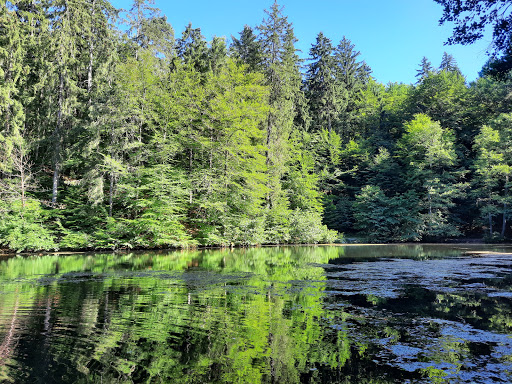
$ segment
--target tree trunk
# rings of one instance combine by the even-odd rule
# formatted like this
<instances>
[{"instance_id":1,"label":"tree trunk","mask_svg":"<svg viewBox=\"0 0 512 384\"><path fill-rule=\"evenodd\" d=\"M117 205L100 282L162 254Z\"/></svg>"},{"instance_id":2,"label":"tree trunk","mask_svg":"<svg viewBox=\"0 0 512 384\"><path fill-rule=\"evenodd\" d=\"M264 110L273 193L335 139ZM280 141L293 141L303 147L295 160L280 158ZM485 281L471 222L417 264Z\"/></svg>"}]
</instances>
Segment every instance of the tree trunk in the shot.
<instances>
[{"instance_id":1,"label":"tree trunk","mask_svg":"<svg viewBox=\"0 0 512 384\"><path fill-rule=\"evenodd\" d=\"M192 149L189 149L189 173L190 177L192 175L193 159L193 153ZM192 187L191 185L189 192L189 204L192 204L193 200L193 192Z\"/></svg>"},{"instance_id":2,"label":"tree trunk","mask_svg":"<svg viewBox=\"0 0 512 384\"><path fill-rule=\"evenodd\" d=\"M109 196L109 217L112 217L113 209L113 203L114 185L114 174L113 170L111 170L110 177Z\"/></svg>"},{"instance_id":3,"label":"tree trunk","mask_svg":"<svg viewBox=\"0 0 512 384\"><path fill-rule=\"evenodd\" d=\"M59 77L58 107L57 120L54 132L54 152L53 156L54 166L53 178L52 195L52 202L54 205L57 201L58 188L60 172L60 160L61 141L62 119L63 109L64 87L64 77L61 69Z\"/></svg>"},{"instance_id":4,"label":"tree trunk","mask_svg":"<svg viewBox=\"0 0 512 384\"><path fill-rule=\"evenodd\" d=\"M504 237L505 235L507 219L507 207L508 187L509 177L510 176L506 175L505 185L504 192L504 198L503 209L502 222L501 237Z\"/></svg>"},{"instance_id":5,"label":"tree trunk","mask_svg":"<svg viewBox=\"0 0 512 384\"><path fill-rule=\"evenodd\" d=\"M91 32L89 42L89 58L88 73L87 88L87 92L89 95L89 106L91 103L91 96L93 81L93 61L94 55L93 57L94 49L94 35L95 31L93 26L91 26ZM92 4L91 21L92 25L94 23L95 9L96 0L93 0Z\"/></svg>"}]
</instances>

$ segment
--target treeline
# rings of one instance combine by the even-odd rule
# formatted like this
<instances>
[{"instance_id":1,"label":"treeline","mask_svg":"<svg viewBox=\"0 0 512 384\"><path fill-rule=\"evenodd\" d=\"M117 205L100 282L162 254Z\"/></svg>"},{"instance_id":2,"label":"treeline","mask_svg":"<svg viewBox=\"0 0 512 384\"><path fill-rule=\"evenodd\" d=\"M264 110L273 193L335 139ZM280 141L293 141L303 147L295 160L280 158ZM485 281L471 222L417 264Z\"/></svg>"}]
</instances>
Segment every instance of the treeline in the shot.
<instances>
[{"instance_id":1,"label":"treeline","mask_svg":"<svg viewBox=\"0 0 512 384\"><path fill-rule=\"evenodd\" d=\"M342 236L336 231L365 236L370 241L438 240L465 235L505 239L510 233L507 218L512 131L509 94L512 83L483 77L468 85L451 55L445 54L437 70L424 58L415 85L377 83L354 45L345 36L337 45L320 32L304 63L297 54L293 27L276 2L266 11L261 26L246 27L228 44L224 38L215 37L209 42L189 24L179 37L149 0L135 0L130 10L120 13L104 0L20 0L0 3L0 245L14 250L120 248L332 242Z\"/></svg>"}]
</instances>

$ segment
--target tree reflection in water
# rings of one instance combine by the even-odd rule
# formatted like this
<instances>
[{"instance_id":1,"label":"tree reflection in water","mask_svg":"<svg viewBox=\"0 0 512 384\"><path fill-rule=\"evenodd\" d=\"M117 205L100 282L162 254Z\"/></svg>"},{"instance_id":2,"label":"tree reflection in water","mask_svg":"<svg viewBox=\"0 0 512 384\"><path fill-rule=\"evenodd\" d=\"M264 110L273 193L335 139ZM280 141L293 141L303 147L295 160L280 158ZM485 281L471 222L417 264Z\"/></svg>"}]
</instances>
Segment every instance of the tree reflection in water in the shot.
<instances>
[{"instance_id":1,"label":"tree reflection in water","mask_svg":"<svg viewBox=\"0 0 512 384\"><path fill-rule=\"evenodd\" d=\"M445 257L462 253L452 248L420 248L405 248L385 248L380 257L374 248L314 247L286 247L161 253L15 257L0 261L0 381L54 383L77 382L258 382L281 383L314 382L449 382L455 378L461 382L489 379L509 380L512 343L508 336L512 327L510 298L511 274L501 259L482 259L495 274L461 282L451 275L446 260L456 263L466 259ZM440 266L441 285L431 271L423 275L427 285L417 281L419 272L414 276L403 273L414 259L419 271ZM459 288L470 283L473 289ZM402 258L388 259L394 254Z\"/></svg>"}]
</instances>

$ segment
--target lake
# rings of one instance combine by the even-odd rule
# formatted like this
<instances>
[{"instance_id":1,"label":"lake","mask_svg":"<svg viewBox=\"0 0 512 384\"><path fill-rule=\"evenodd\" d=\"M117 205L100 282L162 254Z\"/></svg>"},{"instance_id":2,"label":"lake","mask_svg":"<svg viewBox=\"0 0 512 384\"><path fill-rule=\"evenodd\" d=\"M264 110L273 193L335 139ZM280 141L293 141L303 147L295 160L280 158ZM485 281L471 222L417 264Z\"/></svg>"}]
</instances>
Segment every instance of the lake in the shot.
<instances>
[{"instance_id":1,"label":"lake","mask_svg":"<svg viewBox=\"0 0 512 384\"><path fill-rule=\"evenodd\" d=\"M355 245L351 246L285 247L140 253L51 255L0 258L0 382L12 383L389 383L512 383L512 253L512 247L473 245ZM472 254L468 251L494 252Z\"/></svg>"}]
</instances>

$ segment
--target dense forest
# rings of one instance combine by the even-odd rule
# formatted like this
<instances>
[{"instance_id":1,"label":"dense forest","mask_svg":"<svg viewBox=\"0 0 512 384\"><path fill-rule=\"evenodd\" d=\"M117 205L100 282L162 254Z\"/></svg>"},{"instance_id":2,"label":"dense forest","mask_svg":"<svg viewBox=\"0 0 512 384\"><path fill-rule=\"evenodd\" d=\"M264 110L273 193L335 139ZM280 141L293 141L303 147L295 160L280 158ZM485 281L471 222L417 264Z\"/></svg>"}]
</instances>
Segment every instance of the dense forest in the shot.
<instances>
[{"instance_id":1,"label":"dense forest","mask_svg":"<svg viewBox=\"0 0 512 384\"><path fill-rule=\"evenodd\" d=\"M319 33L305 60L298 55L293 27L277 2L262 14L262 24L245 28L228 40L216 36L207 42L200 29L189 25L178 35L149 0L134 0L132 8L122 13L105 0L5 0L0 2L0 248L19 250L150 248L332 242L353 234L371 242L436 241L470 236L496 242L512 236L509 215L512 162L512 81L509 75L492 77L492 60L483 68L479 79L468 84L452 56L445 52L436 68L426 57L418 64L416 84L378 83L352 42L345 36L338 43Z\"/></svg>"}]
</instances>

